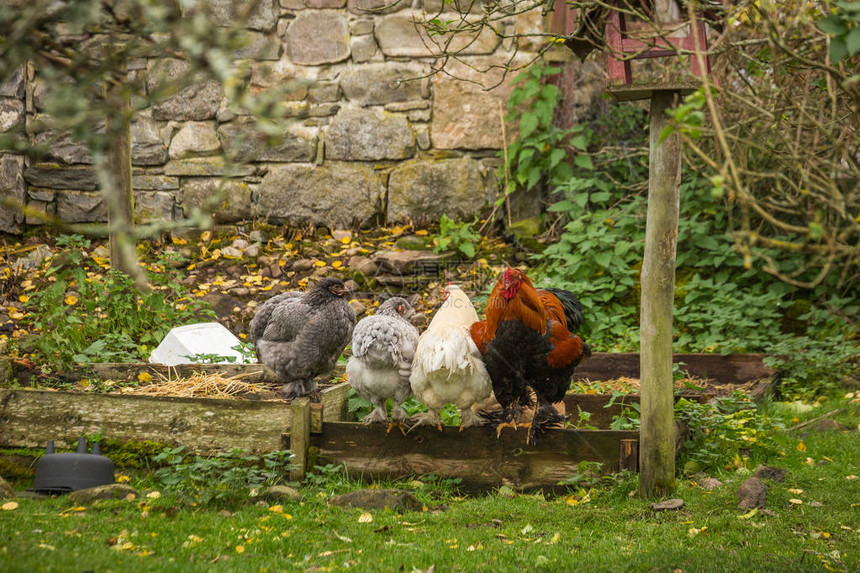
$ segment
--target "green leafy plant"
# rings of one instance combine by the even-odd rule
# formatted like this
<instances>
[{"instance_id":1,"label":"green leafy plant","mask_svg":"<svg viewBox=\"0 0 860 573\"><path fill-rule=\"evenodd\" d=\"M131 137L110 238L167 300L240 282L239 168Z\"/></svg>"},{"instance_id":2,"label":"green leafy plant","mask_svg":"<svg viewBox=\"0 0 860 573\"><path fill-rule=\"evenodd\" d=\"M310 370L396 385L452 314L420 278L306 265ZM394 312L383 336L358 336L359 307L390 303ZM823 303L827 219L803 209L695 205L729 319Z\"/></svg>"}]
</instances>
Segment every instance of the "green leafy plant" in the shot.
<instances>
[{"instance_id":1,"label":"green leafy plant","mask_svg":"<svg viewBox=\"0 0 860 573\"><path fill-rule=\"evenodd\" d=\"M818 21L817 26L821 31L830 36L829 55L835 65L847 57L852 56L860 51L860 3L845 0L833 2L834 12Z\"/></svg>"},{"instance_id":2,"label":"green leafy plant","mask_svg":"<svg viewBox=\"0 0 860 573\"><path fill-rule=\"evenodd\" d=\"M473 223L462 221L464 222L458 222L443 215L440 220L440 231L438 236L434 238L435 247L434 252L438 253L453 250L458 251L470 258L474 257L481 240L481 236L471 228Z\"/></svg>"},{"instance_id":3,"label":"green leafy plant","mask_svg":"<svg viewBox=\"0 0 860 573\"><path fill-rule=\"evenodd\" d=\"M182 355L182 357L187 359L194 363L203 364L232 363L236 363L238 357L234 356L226 356L213 353L199 353L192 355Z\"/></svg>"},{"instance_id":4,"label":"green leafy plant","mask_svg":"<svg viewBox=\"0 0 860 573\"><path fill-rule=\"evenodd\" d=\"M183 447L166 448L153 458L153 463L162 466L155 471L155 477L165 489L202 504L206 504L214 501L229 503L239 502L248 497L252 491L284 481L290 472L292 455L289 451L274 451L261 456L251 455L245 450L234 448L222 454L210 457L195 456L186 454Z\"/></svg>"},{"instance_id":5,"label":"green leafy plant","mask_svg":"<svg viewBox=\"0 0 860 573\"><path fill-rule=\"evenodd\" d=\"M730 396L717 399L712 403L704 404L680 398L675 403L675 418L686 425L686 433L681 468L686 468L687 474L714 468L730 468L741 464L741 456L756 456L765 457L776 451L772 438L774 432L781 426L770 418L758 411L757 404L745 393L737 391Z\"/></svg>"},{"instance_id":6,"label":"green leafy plant","mask_svg":"<svg viewBox=\"0 0 860 573\"><path fill-rule=\"evenodd\" d=\"M554 186L561 184L574 175L569 157L577 167L589 170L592 166L591 156L583 152L589 147L590 131L585 125L578 125L568 129L561 129L554 124L553 116L560 98L560 92L556 86L546 82L547 77L558 74L561 69L538 63L533 65L525 72L516 77L513 82L514 87L509 99L507 121L516 123L519 127L517 138L499 156L506 160L500 179L507 182L499 204L508 196L520 189L530 190L543 180ZM511 174L509 178L504 177L505 173Z\"/></svg>"},{"instance_id":7,"label":"green leafy plant","mask_svg":"<svg viewBox=\"0 0 860 573\"><path fill-rule=\"evenodd\" d=\"M784 339L772 346L770 354L763 361L779 373L775 386L779 396L785 399L793 400L812 399L832 392L843 385L843 379L859 369L856 360L857 350L855 345L847 344L839 337L827 338L823 340L803 336Z\"/></svg>"},{"instance_id":8,"label":"green leafy plant","mask_svg":"<svg viewBox=\"0 0 860 573\"><path fill-rule=\"evenodd\" d=\"M13 345L20 354L31 355L32 359L48 369L66 369L78 364L97 362L126 362L144 360L172 327L197 321L201 317L215 317L208 305L195 297L186 295L181 285L170 283L141 293L128 276L112 270L103 274L89 273L82 267L83 249L89 246L88 239L75 235L58 238L58 245L69 249L61 253L62 266L52 267L45 273L54 282L29 297L25 304L26 316L22 321L34 334L14 341Z\"/></svg>"},{"instance_id":9,"label":"green leafy plant","mask_svg":"<svg viewBox=\"0 0 860 573\"><path fill-rule=\"evenodd\" d=\"M621 406L621 410L618 414L614 415L610 423L610 429L615 430L638 430L641 426L641 405L637 402L627 402L623 400L627 396L624 392L614 391L611 396L609 401L603 408L609 408L617 404Z\"/></svg>"}]
</instances>

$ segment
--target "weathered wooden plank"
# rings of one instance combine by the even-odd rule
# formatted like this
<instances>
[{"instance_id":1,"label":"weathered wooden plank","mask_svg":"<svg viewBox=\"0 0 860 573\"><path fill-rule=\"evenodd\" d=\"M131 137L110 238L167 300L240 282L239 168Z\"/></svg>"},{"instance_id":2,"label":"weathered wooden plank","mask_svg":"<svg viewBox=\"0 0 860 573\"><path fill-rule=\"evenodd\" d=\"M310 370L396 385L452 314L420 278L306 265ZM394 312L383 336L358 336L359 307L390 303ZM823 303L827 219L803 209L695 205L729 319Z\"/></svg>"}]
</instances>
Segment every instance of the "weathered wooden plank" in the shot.
<instances>
[{"instance_id":1,"label":"weathered wooden plank","mask_svg":"<svg viewBox=\"0 0 860 573\"><path fill-rule=\"evenodd\" d=\"M622 439L638 439L638 431L551 430L542 435L536 446L526 446L526 430L512 431L506 429L498 439L494 428L484 427L469 428L461 432L456 427L444 427L441 433L434 428L418 427L405 436L395 430L388 434L384 425L365 425L354 423L332 422L324 424L322 434L310 436L311 444L319 449L318 463L343 463L350 475L373 479L432 474L441 477L462 479L464 487L471 489L484 489L507 485L521 489L553 489L560 481L577 473L577 464L582 461L602 462L604 471L618 470Z\"/></svg>"},{"instance_id":2,"label":"weathered wooden plank","mask_svg":"<svg viewBox=\"0 0 860 573\"><path fill-rule=\"evenodd\" d=\"M308 449L310 445L311 425L311 411L309 398L295 398L291 403L290 408L291 414L290 437L290 450L293 455L292 464L290 475L292 481L304 481L308 458Z\"/></svg>"},{"instance_id":3,"label":"weathered wooden plank","mask_svg":"<svg viewBox=\"0 0 860 573\"><path fill-rule=\"evenodd\" d=\"M323 388L320 392L320 400L323 410L322 421L349 421L350 415L348 408L348 400L351 390L351 386L346 381L332 386Z\"/></svg>"},{"instance_id":4,"label":"weathered wooden plank","mask_svg":"<svg viewBox=\"0 0 860 573\"><path fill-rule=\"evenodd\" d=\"M693 376L715 380L721 383L742 383L754 380L767 378L773 375L774 371L763 363L764 354L723 355L704 353L686 353L684 354L673 354L673 363L684 362L682 369ZM640 378L640 355L636 353L596 353L577 367L573 379L577 381L588 380L609 380L622 377Z\"/></svg>"},{"instance_id":5,"label":"weathered wooden plank","mask_svg":"<svg viewBox=\"0 0 860 573\"><path fill-rule=\"evenodd\" d=\"M283 449L282 434L290 427L290 409L287 403L280 401L261 401L158 397L130 395L95 394L13 389L0 389L0 447L43 447L49 439L57 441L57 447L71 447L79 436L101 432L109 438L121 441L147 440L185 446L191 453L210 454L233 448L244 448L258 453Z\"/></svg>"}]
</instances>

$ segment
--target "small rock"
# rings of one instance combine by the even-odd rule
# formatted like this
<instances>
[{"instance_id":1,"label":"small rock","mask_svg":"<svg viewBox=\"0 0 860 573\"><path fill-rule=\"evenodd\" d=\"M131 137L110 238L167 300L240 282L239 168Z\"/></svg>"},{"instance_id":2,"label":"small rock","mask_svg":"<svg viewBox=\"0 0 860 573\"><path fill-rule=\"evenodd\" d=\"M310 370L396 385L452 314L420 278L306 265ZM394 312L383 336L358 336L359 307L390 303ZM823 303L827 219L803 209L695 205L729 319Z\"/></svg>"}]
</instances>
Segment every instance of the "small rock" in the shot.
<instances>
[{"instance_id":1,"label":"small rock","mask_svg":"<svg viewBox=\"0 0 860 573\"><path fill-rule=\"evenodd\" d=\"M334 230L332 233L332 237L336 240L342 242L346 239L352 240L352 232L348 230Z\"/></svg>"},{"instance_id":2,"label":"small rock","mask_svg":"<svg viewBox=\"0 0 860 573\"><path fill-rule=\"evenodd\" d=\"M349 279L345 281L344 280L344 285L351 293L355 293L359 291L360 290L360 286L355 280Z\"/></svg>"},{"instance_id":3,"label":"small rock","mask_svg":"<svg viewBox=\"0 0 860 573\"><path fill-rule=\"evenodd\" d=\"M276 262L268 266L271 278L278 278L282 276L283 272L279 264Z\"/></svg>"},{"instance_id":4,"label":"small rock","mask_svg":"<svg viewBox=\"0 0 860 573\"><path fill-rule=\"evenodd\" d=\"M366 306L356 299L352 299L349 304L353 309L357 317L361 317L367 311Z\"/></svg>"},{"instance_id":5,"label":"small rock","mask_svg":"<svg viewBox=\"0 0 860 573\"><path fill-rule=\"evenodd\" d=\"M699 486L706 490L711 491L723 485L721 481L715 478L709 477L702 477L697 482Z\"/></svg>"},{"instance_id":6,"label":"small rock","mask_svg":"<svg viewBox=\"0 0 860 573\"><path fill-rule=\"evenodd\" d=\"M819 421L812 426L812 429L819 432L834 431L844 431L850 429L849 427L842 424L834 420L825 419Z\"/></svg>"},{"instance_id":7,"label":"small rock","mask_svg":"<svg viewBox=\"0 0 860 573\"><path fill-rule=\"evenodd\" d=\"M411 250L427 250L431 244L429 237L424 237L416 235L407 235L397 239L396 244L399 248Z\"/></svg>"},{"instance_id":8,"label":"small rock","mask_svg":"<svg viewBox=\"0 0 860 573\"><path fill-rule=\"evenodd\" d=\"M442 255L427 251L417 250L405 250L401 251L395 251L383 252L376 255L373 260L378 266L386 272L390 272L402 274L413 272L429 272L432 270L438 270L442 265L445 259Z\"/></svg>"},{"instance_id":9,"label":"small rock","mask_svg":"<svg viewBox=\"0 0 860 573\"><path fill-rule=\"evenodd\" d=\"M252 230L249 234L249 239L253 242L258 243L262 243L266 241L266 238L262 231L258 230Z\"/></svg>"},{"instance_id":10,"label":"small rock","mask_svg":"<svg viewBox=\"0 0 860 573\"><path fill-rule=\"evenodd\" d=\"M312 260L308 259L301 259L296 261L292 265L291 270L297 272L304 272L314 268L314 264Z\"/></svg>"},{"instance_id":11,"label":"small rock","mask_svg":"<svg viewBox=\"0 0 860 573\"><path fill-rule=\"evenodd\" d=\"M378 490L360 490L334 497L328 502L332 505L346 508L379 509L389 509L396 512L411 511L419 511L423 510L423 505L411 492L389 489L380 489Z\"/></svg>"},{"instance_id":12,"label":"small rock","mask_svg":"<svg viewBox=\"0 0 860 573\"><path fill-rule=\"evenodd\" d=\"M53 256L53 252L47 245L41 244L25 256L16 260L12 265L13 268L24 270L31 270L40 267L44 260Z\"/></svg>"},{"instance_id":13,"label":"small rock","mask_svg":"<svg viewBox=\"0 0 860 573\"><path fill-rule=\"evenodd\" d=\"M242 238L236 238L232 243L232 247L239 250L245 250L249 246L249 242Z\"/></svg>"},{"instance_id":14,"label":"small rock","mask_svg":"<svg viewBox=\"0 0 860 573\"><path fill-rule=\"evenodd\" d=\"M201 298L209 304L217 316L222 319L231 315L235 307L242 306L242 303L236 298L227 294L215 292L209 292Z\"/></svg>"},{"instance_id":15,"label":"small rock","mask_svg":"<svg viewBox=\"0 0 860 573\"><path fill-rule=\"evenodd\" d=\"M255 258L259 255L261 247L260 245L255 243L248 246L244 249L244 255L247 257Z\"/></svg>"},{"instance_id":16,"label":"small rock","mask_svg":"<svg viewBox=\"0 0 860 573\"><path fill-rule=\"evenodd\" d=\"M123 499L132 494L136 500L141 495L133 488L125 484L109 484L107 485L84 489L72 492L68 496L69 500L76 504L84 505L99 500Z\"/></svg>"},{"instance_id":17,"label":"small rock","mask_svg":"<svg viewBox=\"0 0 860 573\"><path fill-rule=\"evenodd\" d=\"M674 498L676 499L663 500L665 501L650 504L650 506L653 510L658 511L676 510L681 509L684 505L684 501L681 499Z\"/></svg>"},{"instance_id":18,"label":"small rock","mask_svg":"<svg viewBox=\"0 0 860 573\"><path fill-rule=\"evenodd\" d=\"M221 249L221 255L226 258L231 259L237 259L242 258L242 251L232 246L228 246Z\"/></svg>"},{"instance_id":19,"label":"small rock","mask_svg":"<svg viewBox=\"0 0 860 573\"><path fill-rule=\"evenodd\" d=\"M784 469L764 465L760 465L754 470L753 476L760 479L769 479L780 483L784 482L788 471Z\"/></svg>"},{"instance_id":20,"label":"small rock","mask_svg":"<svg viewBox=\"0 0 860 573\"><path fill-rule=\"evenodd\" d=\"M0 499L14 499L16 496L14 489L0 476Z\"/></svg>"},{"instance_id":21,"label":"small rock","mask_svg":"<svg viewBox=\"0 0 860 573\"><path fill-rule=\"evenodd\" d=\"M764 508L766 500L766 488L760 479L756 477L751 477L746 480L739 486L737 494L740 509Z\"/></svg>"},{"instance_id":22,"label":"small rock","mask_svg":"<svg viewBox=\"0 0 860 573\"><path fill-rule=\"evenodd\" d=\"M92 251L91 256L94 257L105 259L110 257L110 250L107 246L99 245Z\"/></svg>"},{"instance_id":23,"label":"small rock","mask_svg":"<svg viewBox=\"0 0 860 573\"><path fill-rule=\"evenodd\" d=\"M235 296L240 297L244 297L250 295L250 289L246 287L242 286L243 287L237 287L229 290L229 294Z\"/></svg>"},{"instance_id":24,"label":"small rock","mask_svg":"<svg viewBox=\"0 0 860 573\"><path fill-rule=\"evenodd\" d=\"M304 500L304 496L294 489L290 487L281 485L275 485L277 486L272 486L260 493L259 497L264 500L271 502L300 501Z\"/></svg>"},{"instance_id":25,"label":"small rock","mask_svg":"<svg viewBox=\"0 0 860 573\"><path fill-rule=\"evenodd\" d=\"M378 269L377 265L372 260L365 256L355 255L348 260L347 265L350 270L361 273L367 276L371 276L375 275Z\"/></svg>"}]
</instances>

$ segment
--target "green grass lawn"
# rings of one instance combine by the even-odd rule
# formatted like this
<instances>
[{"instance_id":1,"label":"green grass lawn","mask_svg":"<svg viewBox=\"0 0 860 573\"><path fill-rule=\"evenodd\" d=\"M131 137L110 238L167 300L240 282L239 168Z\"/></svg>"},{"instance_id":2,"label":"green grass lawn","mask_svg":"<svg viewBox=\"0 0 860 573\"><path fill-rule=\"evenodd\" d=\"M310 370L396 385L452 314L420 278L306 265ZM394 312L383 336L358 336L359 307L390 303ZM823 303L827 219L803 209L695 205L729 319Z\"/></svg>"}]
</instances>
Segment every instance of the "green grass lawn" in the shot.
<instances>
[{"instance_id":1,"label":"green grass lawn","mask_svg":"<svg viewBox=\"0 0 860 573\"><path fill-rule=\"evenodd\" d=\"M425 511L397 514L382 510L341 509L327 504L332 495L368 486L330 473L298 488L306 499L274 506L269 503L209 504L198 506L186 498L162 490L159 496L97 503L76 508L66 497L44 500L19 499L17 508L0 512L0 571L23 571L390 571L685 571L860 571L860 479L848 479L860 473L859 406L837 397L798 417L802 421L839 407L844 411L834 418L852 429L845 431L795 431L776 435L777 454L767 462L789 470L785 483L767 482L767 511L747 512L737 508L736 487L750 475L746 468L716 474L725 484L709 492L682 478L674 496L685 500L682 510L658 513L634 493L637 477L628 475L564 495L516 495L506 490L476 495L460 495L449 482L408 480L380 485L412 490L425 506ZM151 475L132 475L131 484L144 494L155 488ZM773 403L762 408L792 425L794 414Z\"/></svg>"}]
</instances>

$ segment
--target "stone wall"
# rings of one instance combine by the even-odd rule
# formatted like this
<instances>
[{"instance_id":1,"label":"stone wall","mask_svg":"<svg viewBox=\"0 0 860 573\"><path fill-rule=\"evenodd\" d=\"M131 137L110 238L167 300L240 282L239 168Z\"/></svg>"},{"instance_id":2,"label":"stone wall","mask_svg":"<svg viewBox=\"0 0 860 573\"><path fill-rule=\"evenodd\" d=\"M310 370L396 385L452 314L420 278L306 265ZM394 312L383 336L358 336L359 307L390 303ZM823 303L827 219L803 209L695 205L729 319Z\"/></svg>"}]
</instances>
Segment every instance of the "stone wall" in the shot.
<instances>
[{"instance_id":1,"label":"stone wall","mask_svg":"<svg viewBox=\"0 0 860 573\"><path fill-rule=\"evenodd\" d=\"M229 112L220 83L205 80L138 114L132 125L133 183L138 221L177 220L215 196L219 201L212 209L217 222L228 223L257 218L280 222L342 227L374 220L435 220L444 213L457 218L470 218L489 204L497 190L494 175L502 142L501 111L510 89L506 84L487 92L483 88L499 81L498 73L483 74L473 71L510 60L512 46L490 33L456 40L463 49L461 62L451 62L446 70L473 83L429 73L439 51L414 22L440 10L441 0L413 0L392 4L383 0L259 0L246 24L252 41L236 55L251 64L251 85L256 92L304 79L286 98L293 117L278 147L261 146L251 126L252 119ZM104 222L106 214L88 152L83 146L65 137L54 144L41 163L8 154L0 155L0 195L26 202L31 213L42 212L69 222ZM0 86L0 132L29 123L41 112L45 90L36 70L24 70ZM148 90L156 88L159 79L182 71L182 61L153 59L131 62L130 74L146 74ZM41 219L0 206L0 232L19 233ZM226 25L246 1L205 0L217 20ZM540 16L522 15L503 24L509 31L540 30ZM27 131L32 144L57 135ZM240 168L228 171L225 155L244 161Z\"/></svg>"}]
</instances>

